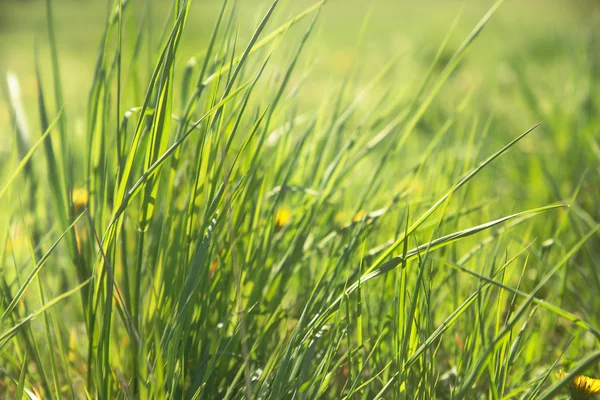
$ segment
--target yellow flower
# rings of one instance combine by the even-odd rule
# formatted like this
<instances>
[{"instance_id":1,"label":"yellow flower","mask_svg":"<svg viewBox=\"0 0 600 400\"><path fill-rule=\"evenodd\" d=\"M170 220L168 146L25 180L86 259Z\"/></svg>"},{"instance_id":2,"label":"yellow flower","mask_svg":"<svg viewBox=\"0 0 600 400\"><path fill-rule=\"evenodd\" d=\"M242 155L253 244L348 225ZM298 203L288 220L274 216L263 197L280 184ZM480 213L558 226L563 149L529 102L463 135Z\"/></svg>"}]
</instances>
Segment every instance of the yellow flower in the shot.
<instances>
[{"instance_id":1,"label":"yellow flower","mask_svg":"<svg viewBox=\"0 0 600 400\"><path fill-rule=\"evenodd\" d=\"M286 208L282 208L277 211L277 212L275 220L277 228L281 228L289 222L291 218L291 211Z\"/></svg>"},{"instance_id":2,"label":"yellow flower","mask_svg":"<svg viewBox=\"0 0 600 400\"><path fill-rule=\"evenodd\" d=\"M79 214L87 207L88 202L89 198L89 194L86 189L80 188L82 189L74 189L72 192L72 200L74 207L75 212Z\"/></svg>"},{"instance_id":3,"label":"yellow flower","mask_svg":"<svg viewBox=\"0 0 600 400\"><path fill-rule=\"evenodd\" d=\"M592 378L582 375L575 375L570 381L567 385L570 395L572 399L577 400L589 399L591 395L600 393L600 379L596 379ZM561 379L567 375L563 370L556 375Z\"/></svg>"},{"instance_id":4,"label":"yellow flower","mask_svg":"<svg viewBox=\"0 0 600 400\"><path fill-rule=\"evenodd\" d=\"M368 213L364 210L360 209L353 218L353 222L357 222L362 220L366 218L368 215Z\"/></svg>"}]
</instances>

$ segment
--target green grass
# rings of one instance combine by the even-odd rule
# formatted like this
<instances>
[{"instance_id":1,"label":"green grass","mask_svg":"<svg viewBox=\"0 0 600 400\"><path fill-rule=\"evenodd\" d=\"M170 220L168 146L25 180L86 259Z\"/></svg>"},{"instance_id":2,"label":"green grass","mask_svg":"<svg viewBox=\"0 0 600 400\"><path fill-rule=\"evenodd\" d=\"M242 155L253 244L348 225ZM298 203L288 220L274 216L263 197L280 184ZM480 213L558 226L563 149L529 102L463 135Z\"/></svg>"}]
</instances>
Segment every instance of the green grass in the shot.
<instances>
[{"instance_id":1,"label":"green grass","mask_svg":"<svg viewBox=\"0 0 600 400\"><path fill-rule=\"evenodd\" d=\"M286 1L174 1L171 9L164 3L139 0L83 3L50 1L2 4L10 22L0 37L6 60L5 115L0 118L0 202L0 390L11 398L216 398L507 399L568 398L566 383L577 374L600 377L598 274L600 154L598 139L600 61L595 3L531 2L472 2L462 8L428 1L421 7L394 2ZM35 47L26 33L36 28Z\"/></svg>"}]
</instances>

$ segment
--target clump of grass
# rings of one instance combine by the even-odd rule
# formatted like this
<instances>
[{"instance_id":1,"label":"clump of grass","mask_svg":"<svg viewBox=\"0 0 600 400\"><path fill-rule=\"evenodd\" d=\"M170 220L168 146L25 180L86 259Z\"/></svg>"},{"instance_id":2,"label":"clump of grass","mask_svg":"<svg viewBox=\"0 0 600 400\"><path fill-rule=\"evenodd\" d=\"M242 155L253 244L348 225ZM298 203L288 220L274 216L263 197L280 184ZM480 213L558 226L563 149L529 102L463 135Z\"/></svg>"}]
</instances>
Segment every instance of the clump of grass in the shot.
<instances>
[{"instance_id":1,"label":"clump of grass","mask_svg":"<svg viewBox=\"0 0 600 400\"><path fill-rule=\"evenodd\" d=\"M14 76L9 89L17 142L0 191L0 244L2 388L18 398L344 398L547 398L568 383L565 379L548 388L546 382L568 344L584 353L600 336L591 312L577 309L568 277L575 267L596 275L586 264L597 257L587 243L597 237L598 222L578 201L584 179L569 194L527 209L507 197L494 198L504 183L485 175L490 169L515 173L505 156L539 125L534 125L492 151L486 138L508 129L499 121L474 119L466 110L476 107L467 95L450 113L434 104L437 96L502 2L498 0L455 50L449 50L452 30L441 44L422 80L408 96L394 97L396 56L376 74L359 79L361 42L370 21L368 13L358 36L357 56L335 91L320 94L317 106L301 104L311 78L305 64L322 9L337 6L320 0L287 20L278 0L265 6L254 30L247 38L238 28L239 2L222 0L204 50L198 55L186 54L181 45L194 6L190 0L174 1L161 33L152 22L153 3L115 1L107 15L88 96L84 144L71 140L75 118L63 102L59 40L54 33L52 1L46 1L51 62L36 56L37 110L43 134L35 141L29 141ZM573 374L597 361L598 351L576 364ZM41 79L51 73L53 90Z\"/></svg>"}]
</instances>

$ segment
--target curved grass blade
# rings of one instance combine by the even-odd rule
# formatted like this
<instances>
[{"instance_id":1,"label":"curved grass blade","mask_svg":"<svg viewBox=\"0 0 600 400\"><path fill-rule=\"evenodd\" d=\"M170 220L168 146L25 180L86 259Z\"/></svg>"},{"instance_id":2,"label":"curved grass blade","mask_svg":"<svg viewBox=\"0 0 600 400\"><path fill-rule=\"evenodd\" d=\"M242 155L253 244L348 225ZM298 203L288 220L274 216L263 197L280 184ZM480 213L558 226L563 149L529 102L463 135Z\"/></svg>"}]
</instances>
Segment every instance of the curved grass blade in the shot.
<instances>
[{"instance_id":1,"label":"curved grass blade","mask_svg":"<svg viewBox=\"0 0 600 400\"><path fill-rule=\"evenodd\" d=\"M83 282L72 289L65 292L46 303L41 307L30 314L14 326L0 335L0 349L1 351L11 338L19 332L19 330L32 320L49 309L63 300L78 292L92 281L93 276Z\"/></svg>"},{"instance_id":2,"label":"curved grass blade","mask_svg":"<svg viewBox=\"0 0 600 400\"><path fill-rule=\"evenodd\" d=\"M508 333L524 313L528 306L534 303L535 295L561 267L565 265L570 258L576 253L595 232L600 226L598 226L593 229L576 244L561 260L561 261L545 275L530 293L528 293L525 301L506 324L503 328L494 338L487 347L484 352L468 375L455 398L460 399L464 397L479 375L481 370L489 357L496 344L501 340L504 335ZM536 307L530 316L535 312Z\"/></svg>"},{"instance_id":3,"label":"curved grass blade","mask_svg":"<svg viewBox=\"0 0 600 400\"><path fill-rule=\"evenodd\" d=\"M283 24L269 34L261 40L256 42L245 55L247 57L260 49L269 43L288 30L292 26L309 14L319 9L328 0L321 0L303 11L287 22ZM212 81L229 71L233 65L239 65L244 57L244 53L234 59L231 63L226 63L202 82L202 85L206 86Z\"/></svg>"},{"instance_id":4,"label":"curved grass blade","mask_svg":"<svg viewBox=\"0 0 600 400\"><path fill-rule=\"evenodd\" d=\"M417 257L426 250L431 251L444 247L454 242L488 229L492 227L517 218L525 216L532 216L544 212L564 207L564 205L560 204L558 205L552 205L524 211L511 215L483 224L453 233L434 240L429 243L421 245L407 252L406 257L399 256L394 258L383 264L377 269L365 274L353 284L339 297L328 307L328 311L332 311L335 306L341 301L342 296L348 295L356 290L360 284L392 270L404 262L407 262ZM403 237L407 237L406 233Z\"/></svg>"},{"instance_id":5,"label":"curved grass blade","mask_svg":"<svg viewBox=\"0 0 600 400\"><path fill-rule=\"evenodd\" d=\"M406 238L411 234L453 194L457 191L475 176L489 164L504 153L519 141L540 125L540 123L538 123L520 135L515 139L498 151L481 163L451 188L414 223L409 228L405 234L404 234L398 239L367 269L366 274L368 274L375 269L379 267Z\"/></svg>"}]
</instances>

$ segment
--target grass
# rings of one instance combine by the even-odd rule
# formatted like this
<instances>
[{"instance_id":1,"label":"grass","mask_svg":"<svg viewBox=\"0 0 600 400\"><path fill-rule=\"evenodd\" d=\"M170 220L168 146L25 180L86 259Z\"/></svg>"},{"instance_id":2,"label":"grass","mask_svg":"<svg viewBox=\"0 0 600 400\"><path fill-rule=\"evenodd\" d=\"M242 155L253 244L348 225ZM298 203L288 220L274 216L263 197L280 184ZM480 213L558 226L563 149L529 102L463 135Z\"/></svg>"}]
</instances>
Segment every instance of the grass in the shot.
<instances>
[{"instance_id":1,"label":"grass","mask_svg":"<svg viewBox=\"0 0 600 400\"><path fill-rule=\"evenodd\" d=\"M502 14L510 2L470 5L461 12L442 5L430 18L449 23L425 34L422 53L404 39L389 52L383 47L389 2L373 3L354 13L353 45L344 49L341 66L325 67L317 60L339 45L342 27L330 17L345 12L339 1L216 1L208 5L190 0L174 1L172 7L135 0L88 5L95 14L88 38L66 33L60 18L78 6L49 0L26 7L44 17L46 30L37 40L23 73L8 73L4 92L8 119L0 120L6 145L0 154L0 294L0 388L11 398L199 398L532 399L569 396L566 387L576 375L598 376L598 228L599 146L597 142L600 71L592 3L558 17L546 8L538 16L561 21L556 42L538 40L533 28L523 28L520 50L500 60L502 83L473 85L473 74L490 71L489 64L468 54L488 55L501 48L496 36L484 36L497 18L522 17L534 4ZM83 74L66 61L78 57L62 42L83 43L79 60L88 60ZM577 34L567 35L578 15L586 13L585 23ZM24 47L21 35L7 50L17 55Z\"/></svg>"}]
</instances>

